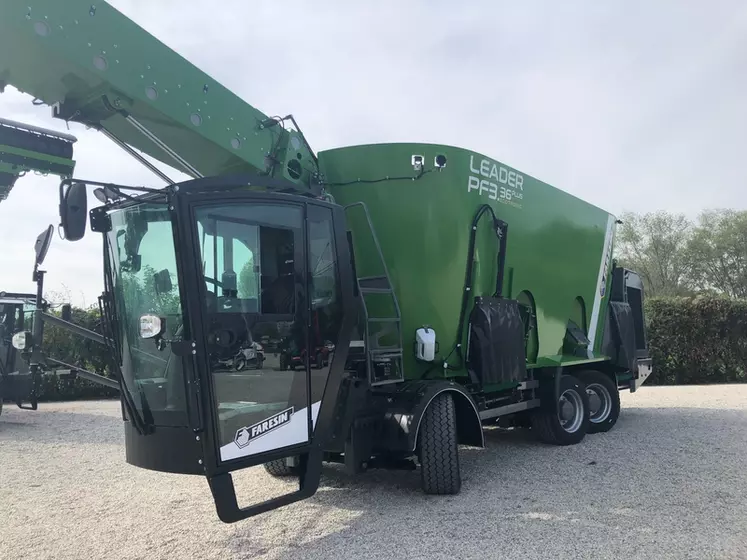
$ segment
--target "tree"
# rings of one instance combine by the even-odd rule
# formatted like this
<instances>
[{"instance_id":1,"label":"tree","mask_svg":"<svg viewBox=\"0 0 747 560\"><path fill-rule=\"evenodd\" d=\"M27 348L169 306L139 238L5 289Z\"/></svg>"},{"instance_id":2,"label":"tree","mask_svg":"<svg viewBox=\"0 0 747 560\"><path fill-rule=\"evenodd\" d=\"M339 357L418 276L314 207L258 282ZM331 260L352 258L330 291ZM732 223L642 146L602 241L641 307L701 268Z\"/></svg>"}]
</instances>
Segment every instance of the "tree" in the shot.
<instances>
[{"instance_id":1,"label":"tree","mask_svg":"<svg viewBox=\"0 0 747 560\"><path fill-rule=\"evenodd\" d=\"M695 230L689 246L694 265L694 276L698 286L705 290L714 290L733 298L747 298L747 211L723 210L705 210L699 217L699 225Z\"/></svg>"},{"instance_id":2,"label":"tree","mask_svg":"<svg viewBox=\"0 0 747 560\"><path fill-rule=\"evenodd\" d=\"M622 224L618 230L617 249L619 264L635 271L641 275L648 296L672 296L692 294L693 283L692 279L693 265L692 257L688 245L693 233L693 224L683 215L675 215L661 211L640 215L628 212L621 216Z\"/></svg>"},{"instance_id":3,"label":"tree","mask_svg":"<svg viewBox=\"0 0 747 560\"><path fill-rule=\"evenodd\" d=\"M249 258L243 266L239 274L238 285L238 297L244 299L257 298L257 275L254 268L253 258Z\"/></svg>"}]
</instances>

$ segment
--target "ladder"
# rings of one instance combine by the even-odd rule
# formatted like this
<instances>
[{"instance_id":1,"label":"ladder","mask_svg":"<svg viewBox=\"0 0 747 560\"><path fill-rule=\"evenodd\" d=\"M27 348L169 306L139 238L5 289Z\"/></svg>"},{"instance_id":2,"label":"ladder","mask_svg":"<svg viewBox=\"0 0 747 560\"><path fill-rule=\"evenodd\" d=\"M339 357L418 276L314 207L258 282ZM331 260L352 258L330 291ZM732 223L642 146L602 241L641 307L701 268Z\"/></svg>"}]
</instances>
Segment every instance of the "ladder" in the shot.
<instances>
[{"instance_id":1,"label":"ladder","mask_svg":"<svg viewBox=\"0 0 747 560\"><path fill-rule=\"evenodd\" d=\"M403 363L403 350L400 308L390 278L380 245L373 226L368 209L364 202L355 202L344 207L346 211L359 205L363 210L377 257L378 273L365 276L355 277L360 295L364 322L363 328L366 359L366 369L369 385L374 386L400 382L404 380ZM372 262L370 258L365 264L369 268ZM358 258L359 266L363 263ZM369 254L367 251L359 254Z\"/></svg>"}]
</instances>

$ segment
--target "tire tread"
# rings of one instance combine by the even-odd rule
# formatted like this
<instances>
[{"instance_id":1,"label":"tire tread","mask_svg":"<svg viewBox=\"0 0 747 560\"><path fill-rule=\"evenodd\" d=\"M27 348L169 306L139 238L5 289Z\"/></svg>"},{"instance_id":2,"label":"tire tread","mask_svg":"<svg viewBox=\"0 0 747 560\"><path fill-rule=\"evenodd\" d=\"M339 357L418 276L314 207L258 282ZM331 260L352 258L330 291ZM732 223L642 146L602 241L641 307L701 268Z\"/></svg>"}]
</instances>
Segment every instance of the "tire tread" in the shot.
<instances>
[{"instance_id":1,"label":"tire tread","mask_svg":"<svg viewBox=\"0 0 747 560\"><path fill-rule=\"evenodd\" d=\"M424 492L428 494L458 494L461 488L461 480L457 436L455 403L451 394L443 393L435 398L426 409L421 427L420 438L421 481Z\"/></svg>"},{"instance_id":2,"label":"tire tread","mask_svg":"<svg viewBox=\"0 0 747 560\"><path fill-rule=\"evenodd\" d=\"M285 458L271 461L264 463L264 467L267 472L271 475L277 477L282 477L291 476L296 474L296 468L294 467L288 466Z\"/></svg>"}]
</instances>

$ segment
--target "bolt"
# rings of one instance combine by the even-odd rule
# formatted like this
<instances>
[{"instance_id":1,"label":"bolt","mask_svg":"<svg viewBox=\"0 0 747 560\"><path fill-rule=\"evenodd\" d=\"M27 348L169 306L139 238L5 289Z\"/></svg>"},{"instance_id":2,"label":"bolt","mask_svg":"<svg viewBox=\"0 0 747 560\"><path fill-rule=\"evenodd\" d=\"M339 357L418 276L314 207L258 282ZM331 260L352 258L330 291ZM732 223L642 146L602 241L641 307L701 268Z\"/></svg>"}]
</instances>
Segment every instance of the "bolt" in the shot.
<instances>
[{"instance_id":1,"label":"bolt","mask_svg":"<svg viewBox=\"0 0 747 560\"><path fill-rule=\"evenodd\" d=\"M200 437L198 434L196 437L196 441L200 441Z\"/></svg>"},{"instance_id":2,"label":"bolt","mask_svg":"<svg viewBox=\"0 0 747 560\"><path fill-rule=\"evenodd\" d=\"M198 462L199 465L202 465L203 463L202 459L199 459Z\"/></svg>"},{"instance_id":3,"label":"bolt","mask_svg":"<svg viewBox=\"0 0 747 560\"><path fill-rule=\"evenodd\" d=\"M89 10L89 15L93 17L94 15L95 17L96 9L95 5L91 5L90 9Z\"/></svg>"}]
</instances>

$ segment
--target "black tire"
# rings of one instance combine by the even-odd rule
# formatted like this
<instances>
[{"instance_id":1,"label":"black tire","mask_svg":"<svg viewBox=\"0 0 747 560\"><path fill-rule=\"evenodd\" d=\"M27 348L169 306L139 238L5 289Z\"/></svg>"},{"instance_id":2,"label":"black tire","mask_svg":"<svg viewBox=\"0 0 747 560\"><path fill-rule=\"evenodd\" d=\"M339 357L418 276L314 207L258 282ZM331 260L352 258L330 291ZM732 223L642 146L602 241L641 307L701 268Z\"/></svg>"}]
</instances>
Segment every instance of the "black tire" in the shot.
<instances>
[{"instance_id":1,"label":"black tire","mask_svg":"<svg viewBox=\"0 0 747 560\"><path fill-rule=\"evenodd\" d=\"M452 395L447 392L437 396L427 407L422 420L418 437L419 443L419 457L421 468L421 484L423 491L427 494L459 494L461 487L461 480L458 450L455 406Z\"/></svg>"},{"instance_id":2,"label":"black tire","mask_svg":"<svg viewBox=\"0 0 747 560\"><path fill-rule=\"evenodd\" d=\"M569 405L573 407L573 418L570 426L565 427L560 418L562 405L558 402L558 411L550 410L546 407L541 407L533 411L531 418L532 429L542 442L554 445L573 445L579 443L584 439L589 427L589 400L583 383L576 377L569 375L562 375L560 382L560 400L565 400L564 410L568 410L565 406ZM581 406L579 418L574 414L580 405Z\"/></svg>"},{"instance_id":3,"label":"black tire","mask_svg":"<svg viewBox=\"0 0 747 560\"><path fill-rule=\"evenodd\" d=\"M289 466L288 465L285 458L264 463L265 470L271 475L277 477L283 477L292 476L297 474L297 468Z\"/></svg>"},{"instance_id":4,"label":"black tire","mask_svg":"<svg viewBox=\"0 0 747 560\"><path fill-rule=\"evenodd\" d=\"M596 433L607 432L616 424L621 410L619 390L616 385L608 375L598 371L590 370L579 372L578 377L585 384L590 405L590 424L587 433Z\"/></svg>"},{"instance_id":5,"label":"black tire","mask_svg":"<svg viewBox=\"0 0 747 560\"><path fill-rule=\"evenodd\" d=\"M235 370L237 371L241 371L245 369L246 367L246 359L242 357L236 360L235 365Z\"/></svg>"}]
</instances>

